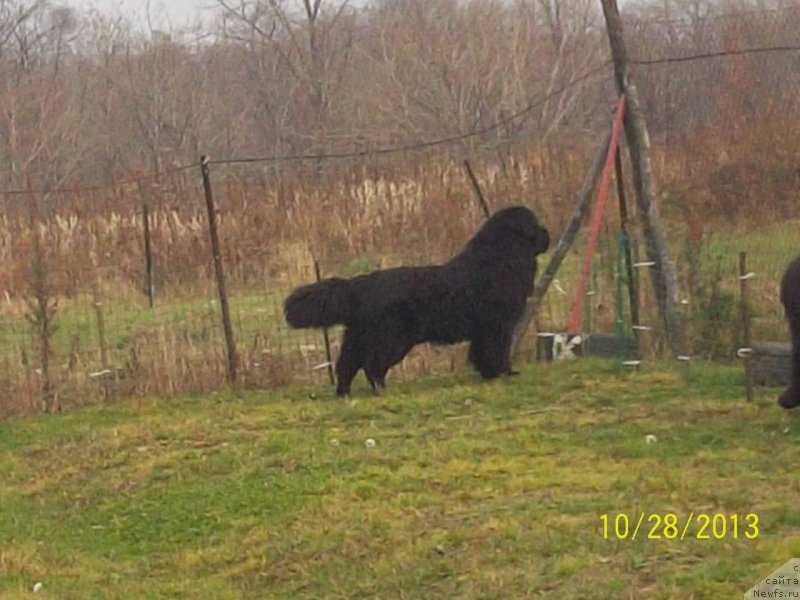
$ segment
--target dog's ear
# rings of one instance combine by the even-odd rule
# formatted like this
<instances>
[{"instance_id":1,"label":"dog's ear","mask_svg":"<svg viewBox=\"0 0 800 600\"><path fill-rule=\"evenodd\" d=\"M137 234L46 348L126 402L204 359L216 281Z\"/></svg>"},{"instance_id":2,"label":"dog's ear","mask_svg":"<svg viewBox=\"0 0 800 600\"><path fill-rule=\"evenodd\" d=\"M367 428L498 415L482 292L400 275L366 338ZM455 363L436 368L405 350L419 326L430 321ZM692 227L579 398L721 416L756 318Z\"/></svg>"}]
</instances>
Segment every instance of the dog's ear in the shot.
<instances>
[{"instance_id":1,"label":"dog's ear","mask_svg":"<svg viewBox=\"0 0 800 600\"><path fill-rule=\"evenodd\" d=\"M549 247L550 243L550 237L548 232L546 228L539 226L537 232L535 244L535 249L537 254L543 253L547 251Z\"/></svg>"}]
</instances>

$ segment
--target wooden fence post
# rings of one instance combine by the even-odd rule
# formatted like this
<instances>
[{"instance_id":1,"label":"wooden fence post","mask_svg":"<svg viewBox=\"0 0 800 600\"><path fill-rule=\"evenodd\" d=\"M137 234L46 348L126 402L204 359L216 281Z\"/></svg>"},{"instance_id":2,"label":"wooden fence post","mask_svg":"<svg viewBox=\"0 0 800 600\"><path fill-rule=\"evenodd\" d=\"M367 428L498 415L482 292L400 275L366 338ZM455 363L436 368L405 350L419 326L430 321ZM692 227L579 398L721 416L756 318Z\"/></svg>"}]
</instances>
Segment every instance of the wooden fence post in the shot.
<instances>
[{"instance_id":1,"label":"wooden fence post","mask_svg":"<svg viewBox=\"0 0 800 600\"><path fill-rule=\"evenodd\" d=\"M221 310L227 350L228 365L227 372L229 383L235 384L237 380L238 359L231 320L219 239L217 228L217 215L212 193L212 189L210 180L209 157L204 155L199 158L208 216L209 231Z\"/></svg>"},{"instance_id":2,"label":"wooden fence post","mask_svg":"<svg viewBox=\"0 0 800 600\"><path fill-rule=\"evenodd\" d=\"M474 173L468 160L464 159L463 163L473 188L486 218L488 219L491 215L488 205L481 189L478 181Z\"/></svg>"},{"instance_id":3,"label":"wooden fence post","mask_svg":"<svg viewBox=\"0 0 800 600\"><path fill-rule=\"evenodd\" d=\"M149 208L147 200L143 199L142 203L143 225L144 248L145 254L145 291L148 297L150 309L154 308L155 287L154 286L154 268L152 254L151 234L150 227Z\"/></svg>"}]
</instances>

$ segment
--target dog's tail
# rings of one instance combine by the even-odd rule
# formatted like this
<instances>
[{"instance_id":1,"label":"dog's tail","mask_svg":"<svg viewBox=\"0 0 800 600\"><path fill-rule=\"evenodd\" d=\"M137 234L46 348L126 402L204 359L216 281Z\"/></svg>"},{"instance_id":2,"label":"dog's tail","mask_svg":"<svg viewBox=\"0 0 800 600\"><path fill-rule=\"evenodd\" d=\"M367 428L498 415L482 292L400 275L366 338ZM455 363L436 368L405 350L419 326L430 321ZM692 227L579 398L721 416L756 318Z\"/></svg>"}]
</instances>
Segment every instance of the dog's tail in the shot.
<instances>
[{"instance_id":1,"label":"dog's tail","mask_svg":"<svg viewBox=\"0 0 800 600\"><path fill-rule=\"evenodd\" d=\"M297 288L284 302L284 310L287 321L294 328L324 327L336 324L347 324L351 319L354 308L349 289L350 281L338 278L329 278L316 283Z\"/></svg>"}]
</instances>

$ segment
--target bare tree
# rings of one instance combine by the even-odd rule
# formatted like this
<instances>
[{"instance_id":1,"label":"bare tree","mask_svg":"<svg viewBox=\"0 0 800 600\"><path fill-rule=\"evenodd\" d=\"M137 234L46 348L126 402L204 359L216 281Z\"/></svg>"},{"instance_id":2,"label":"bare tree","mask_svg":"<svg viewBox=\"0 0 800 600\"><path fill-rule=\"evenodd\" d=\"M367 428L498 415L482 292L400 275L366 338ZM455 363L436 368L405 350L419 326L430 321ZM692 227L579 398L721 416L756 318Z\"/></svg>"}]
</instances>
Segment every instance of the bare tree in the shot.
<instances>
[{"instance_id":1,"label":"bare tree","mask_svg":"<svg viewBox=\"0 0 800 600\"><path fill-rule=\"evenodd\" d=\"M74 85L70 76L59 68L74 38L77 26L70 9L50 9L46 2L18 3L0 1L0 68L5 76L0 87L0 141L0 155L7 170L7 180L13 185L21 186L31 180L54 188L67 179L77 166L84 141L83 132L84 116L74 94Z\"/></svg>"},{"instance_id":2,"label":"bare tree","mask_svg":"<svg viewBox=\"0 0 800 600\"><path fill-rule=\"evenodd\" d=\"M424 2L420 0L378 3L370 15L370 27L380 32L368 49L368 72L375 91L361 99L366 106L366 118L373 120L367 130L383 140L399 135L408 140L463 134L486 128L530 107L525 116L489 132L479 140L484 144L519 136L525 127L536 140L542 141L566 120L581 111L577 101L582 95L582 85L573 85L569 92L559 93L560 89L600 62L603 53L588 52L587 39L600 49L599 37L588 30L586 14L577 22L568 26L558 25L559 34L554 48L552 32L556 27L541 20L536 5L531 3L473 2L463 6L456 2ZM536 102L548 96L552 99Z\"/></svg>"},{"instance_id":3,"label":"bare tree","mask_svg":"<svg viewBox=\"0 0 800 600\"><path fill-rule=\"evenodd\" d=\"M276 151L282 152L287 142L292 149L320 149L324 143L325 133L331 122L334 107L351 55L354 17L347 0L339 1L303 0L301 11L293 10L290 3L284 0L241 1L235 4L229 0L217 0L225 12L225 34L228 40L245 44L251 54L249 73L253 90L260 98L259 104L272 129Z\"/></svg>"},{"instance_id":4,"label":"bare tree","mask_svg":"<svg viewBox=\"0 0 800 600\"><path fill-rule=\"evenodd\" d=\"M199 155L198 123L201 117L200 106L204 78L204 67L184 46L173 42L169 34L152 31L150 40L145 41L139 50L129 47L116 72L115 84L119 90L119 98L125 101L124 107L117 107L116 112L127 112L127 120L133 128L130 132L141 143L140 148L153 173L160 173L167 165L194 160ZM128 168L137 168L135 161L128 161Z\"/></svg>"}]
</instances>

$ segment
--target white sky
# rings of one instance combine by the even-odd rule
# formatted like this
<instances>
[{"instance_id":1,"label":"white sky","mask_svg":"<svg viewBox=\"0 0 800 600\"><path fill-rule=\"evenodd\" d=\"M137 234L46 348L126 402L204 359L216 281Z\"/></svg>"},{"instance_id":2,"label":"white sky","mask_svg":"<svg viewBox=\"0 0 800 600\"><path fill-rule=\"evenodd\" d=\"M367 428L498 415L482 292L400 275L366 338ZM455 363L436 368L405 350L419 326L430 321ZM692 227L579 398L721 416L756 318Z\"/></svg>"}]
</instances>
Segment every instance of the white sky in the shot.
<instances>
[{"instance_id":1,"label":"white sky","mask_svg":"<svg viewBox=\"0 0 800 600\"><path fill-rule=\"evenodd\" d=\"M208 8L217 6L216 0L150 0L150 16L154 28L161 29L182 29L195 23L200 19L209 19L213 10ZM110 16L123 16L129 18L137 25L143 25L147 23L148 0L57 0L52 4L60 4L74 7L83 10L94 8L101 12Z\"/></svg>"}]
</instances>

